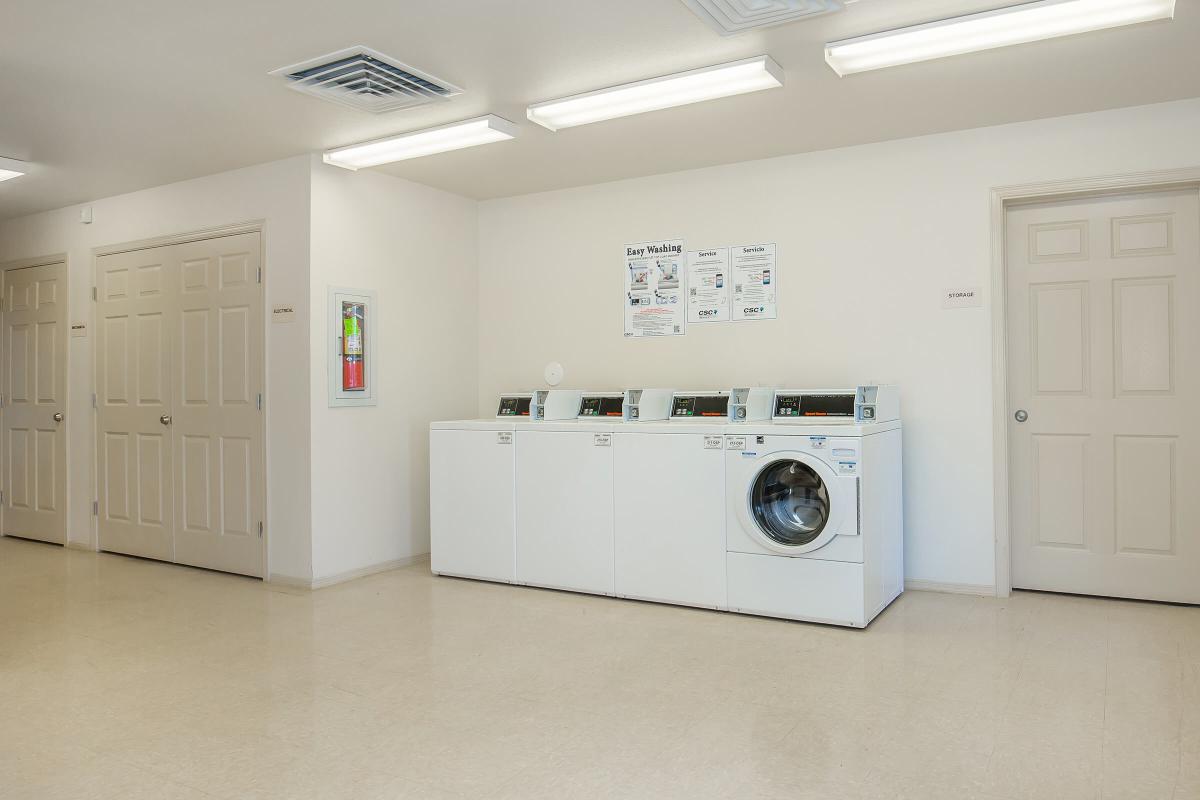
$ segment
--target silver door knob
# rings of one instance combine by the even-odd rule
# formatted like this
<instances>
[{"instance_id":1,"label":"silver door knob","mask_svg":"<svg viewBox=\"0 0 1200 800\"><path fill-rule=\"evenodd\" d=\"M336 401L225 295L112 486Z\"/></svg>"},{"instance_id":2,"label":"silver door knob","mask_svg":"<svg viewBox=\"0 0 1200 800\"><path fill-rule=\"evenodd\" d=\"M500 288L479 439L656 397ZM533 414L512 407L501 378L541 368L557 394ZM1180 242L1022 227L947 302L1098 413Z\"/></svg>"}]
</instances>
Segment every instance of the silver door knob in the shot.
<instances>
[{"instance_id":1,"label":"silver door knob","mask_svg":"<svg viewBox=\"0 0 1200 800\"><path fill-rule=\"evenodd\" d=\"M1027 411L1022 409L1016 411L1014 415L1014 419L1019 423L1023 423L1027 421L1029 415Z\"/></svg>"},{"instance_id":2,"label":"silver door knob","mask_svg":"<svg viewBox=\"0 0 1200 800\"><path fill-rule=\"evenodd\" d=\"M160 423L164 425L169 425L172 423L172 419L171 415L167 414L160 415Z\"/></svg>"},{"instance_id":3,"label":"silver door knob","mask_svg":"<svg viewBox=\"0 0 1200 800\"><path fill-rule=\"evenodd\" d=\"M63 422L64 416L61 412L57 412L53 415L53 419L56 423Z\"/></svg>"}]
</instances>

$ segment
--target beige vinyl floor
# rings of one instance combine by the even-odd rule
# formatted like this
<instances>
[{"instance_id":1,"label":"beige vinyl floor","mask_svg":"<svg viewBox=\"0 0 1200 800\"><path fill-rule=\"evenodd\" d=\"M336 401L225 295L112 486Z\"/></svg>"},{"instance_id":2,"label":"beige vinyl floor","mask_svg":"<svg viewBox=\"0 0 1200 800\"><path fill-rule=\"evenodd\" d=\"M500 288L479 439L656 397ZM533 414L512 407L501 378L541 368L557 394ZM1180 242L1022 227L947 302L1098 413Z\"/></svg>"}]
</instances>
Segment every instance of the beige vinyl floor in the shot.
<instances>
[{"instance_id":1,"label":"beige vinyl floor","mask_svg":"<svg viewBox=\"0 0 1200 800\"><path fill-rule=\"evenodd\" d=\"M0 798L53 798L193 800L204 798L827 798L1200 799L1200 609L1018 592L1009 600L907 592L865 632L435 577L422 564L312 593L283 589L250 579L0 538Z\"/></svg>"}]
</instances>

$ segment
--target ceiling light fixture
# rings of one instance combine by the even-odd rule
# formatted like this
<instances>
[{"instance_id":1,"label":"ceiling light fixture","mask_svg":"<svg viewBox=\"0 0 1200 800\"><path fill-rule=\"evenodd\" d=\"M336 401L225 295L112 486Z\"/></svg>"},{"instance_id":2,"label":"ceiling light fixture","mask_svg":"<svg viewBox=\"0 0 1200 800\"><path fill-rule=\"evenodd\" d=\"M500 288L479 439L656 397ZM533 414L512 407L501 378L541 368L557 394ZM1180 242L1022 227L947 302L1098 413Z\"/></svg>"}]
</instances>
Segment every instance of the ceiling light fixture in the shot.
<instances>
[{"instance_id":1,"label":"ceiling light fixture","mask_svg":"<svg viewBox=\"0 0 1200 800\"><path fill-rule=\"evenodd\" d=\"M1173 18L1175 0L1036 0L1006 8L878 33L826 44L826 62L841 76L865 71L1133 24Z\"/></svg>"},{"instance_id":2,"label":"ceiling light fixture","mask_svg":"<svg viewBox=\"0 0 1200 800\"><path fill-rule=\"evenodd\" d=\"M28 173L29 169L29 165L25 162L7 158L0 157L0 182L15 178L20 177Z\"/></svg>"},{"instance_id":3,"label":"ceiling light fixture","mask_svg":"<svg viewBox=\"0 0 1200 800\"><path fill-rule=\"evenodd\" d=\"M767 55L631 83L532 105L526 111L530 120L552 131L574 126L782 86L785 74L778 64Z\"/></svg>"},{"instance_id":4,"label":"ceiling light fixture","mask_svg":"<svg viewBox=\"0 0 1200 800\"><path fill-rule=\"evenodd\" d=\"M323 159L325 163L352 170L410 159L514 138L518 130L513 123L493 115L482 117L428 129L407 133L334 149L324 153Z\"/></svg>"}]
</instances>

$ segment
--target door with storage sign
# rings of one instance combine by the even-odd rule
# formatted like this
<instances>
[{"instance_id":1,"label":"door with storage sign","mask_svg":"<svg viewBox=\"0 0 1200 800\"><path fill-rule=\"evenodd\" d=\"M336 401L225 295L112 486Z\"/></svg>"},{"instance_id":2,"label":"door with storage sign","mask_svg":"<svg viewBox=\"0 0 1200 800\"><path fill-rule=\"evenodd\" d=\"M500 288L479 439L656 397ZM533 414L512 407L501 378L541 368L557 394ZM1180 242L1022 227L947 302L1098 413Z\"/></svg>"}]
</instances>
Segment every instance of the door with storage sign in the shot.
<instances>
[{"instance_id":1,"label":"door with storage sign","mask_svg":"<svg viewBox=\"0 0 1200 800\"><path fill-rule=\"evenodd\" d=\"M260 234L253 232L100 256L97 268L97 399L98 516L101 549L254 576L263 574L262 526L265 490L262 421L263 353Z\"/></svg>"},{"instance_id":2,"label":"door with storage sign","mask_svg":"<svg viewBox=\"0 0 1200 800\"><path fill-rule=\"evenodd\" d=\"M1007 211L1007 247L1009 378L1009 434L1013 587L1200 604L1200 501L1193 487L1200 468L1200 350L1200 194L1193 188L1076 199L1018 206Z\"/></svg>"},{"instance_id":3,"label":"door with storage sign","mask_svg":"<svg viewBox=\"0 0 1200 800\"><path fill-rule=\"evenodd\" d=\"M4 317L3 412L3 494L3 534L62 544L66 539L66 290L66 266L62 262L9 270L4 275Z\"/></svg>"}]
</instances>

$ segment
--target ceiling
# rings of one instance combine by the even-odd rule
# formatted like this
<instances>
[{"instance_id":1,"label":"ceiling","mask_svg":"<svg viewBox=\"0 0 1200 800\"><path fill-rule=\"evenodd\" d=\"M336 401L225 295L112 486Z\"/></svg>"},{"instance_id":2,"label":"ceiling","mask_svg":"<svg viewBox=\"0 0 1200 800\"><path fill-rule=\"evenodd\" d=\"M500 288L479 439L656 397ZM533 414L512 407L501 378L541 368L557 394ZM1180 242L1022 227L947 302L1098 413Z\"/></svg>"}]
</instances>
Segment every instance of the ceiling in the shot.
<instances>
[{"instance_id":1,"label":"ceiling","mask_svg":"<svg viewBox=\"0 0 1200 800\"><path fill-rule=\"evenodd\" d=\"M0 184L1 219L493 112L521 125L517 140L405 162L382 170L471 197L490 198L922 134L1200 96L1200 2L1179 0L1175 21L1107 31L839 78L823 62L823 42L1011 4L1016 0L859 0L842 12L728 38L719 37L677 0L326 0L107 0L6 0L0 61L0 155L37 163L36 173ZM524 119L528 103L765 53L775 58L788 73L785 88L550 133ZM367 45L466 89L448 102L376 117L290 91L268 71L355 44Z\"/></svg>"}]
</instances>

